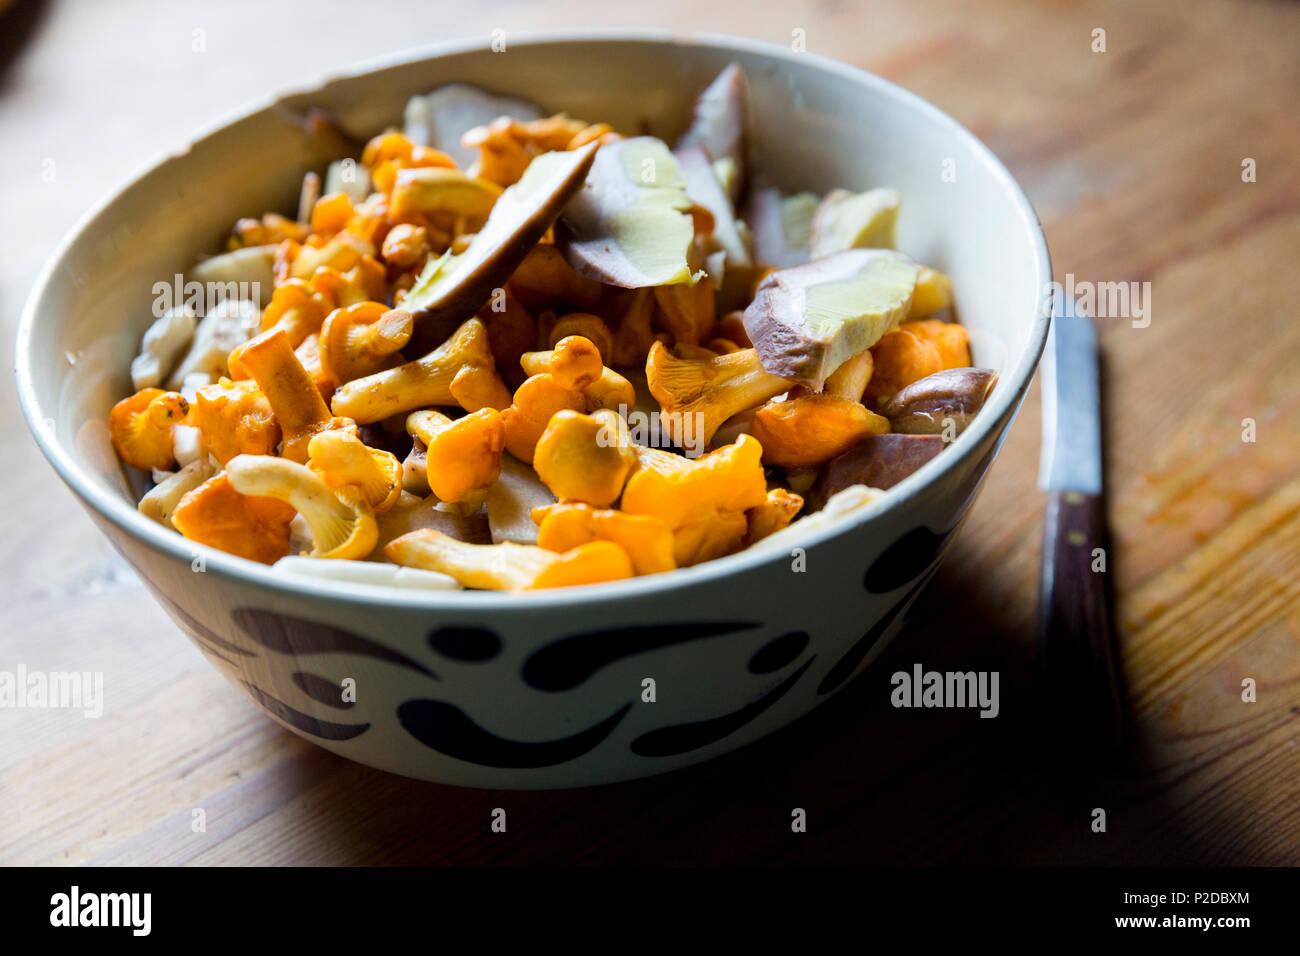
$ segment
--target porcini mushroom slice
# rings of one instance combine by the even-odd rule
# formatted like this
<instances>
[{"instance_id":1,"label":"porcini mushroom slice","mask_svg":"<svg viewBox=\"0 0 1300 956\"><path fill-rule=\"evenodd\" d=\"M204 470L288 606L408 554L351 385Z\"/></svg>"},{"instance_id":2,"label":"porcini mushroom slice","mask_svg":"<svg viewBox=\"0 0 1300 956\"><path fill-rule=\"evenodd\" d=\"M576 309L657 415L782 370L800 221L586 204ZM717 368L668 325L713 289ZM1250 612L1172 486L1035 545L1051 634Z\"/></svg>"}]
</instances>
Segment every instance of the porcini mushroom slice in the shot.
<instances>
[{"instance_id":1,"label":"porcini mushroom slice","mask_svg":"<svg viewBox=\"0 0 1300 956\"><path fill-rule=\"evenodd\" d=\"M142 338L139 353L131 362L131 373L133 386L136 390L158 386L170 375L193 340L197 321L197 313L187 305L180 305L168 309L152 323Z\"/></svg>"},{"instance_id":2,"label":"porcini mushroom slice","mask_svg":"<svg viewBox=\"0 0 1300 956\"><path fill-rule=\"evenodd\" d=\"M904 255L890 250L853 249L772 273L759 284L754 300L745 311L744 324L766 371L820 391L827 377L845 361L867 349L906 318L920 265Z\"/></svg>"},{"instance_id":3,"label":"porcini mushroom slice","mask_svg":"<svg viewBox=\"0 0 1300 956\"><path fill-rule=\"evenodd\" d=\"M894 189L878 188L857 194L841 189L833 190L824 197L811 224L810 249L811 257L815 259L848 249L861 248L893 249L896 245L895 229L902 196Z\"/></svg>"},{"instance_id":4,"label":"porcini mushroom slice","mask_svg":"<svg viewBox=\"0 0 1300 956\"><path fill-rule=\"evenodd\" d=\"M648 136L617 141L600 149L580 190L563 210L556 227L556 244L578 274L626 289L692 282L695 276L687 260L695 226L688 212L692 205L679 164L662 141Z\"/></svg>"},{"instance_id":5,"label":"porcini mushroom slice","mask_svg":"<svg viewBox=\"0 0 1300 956\"><path fill-rule=\"evenodd\" d=\"M594 142L577 150L546 153L533 159L520 181L502 192L484 226L474 237L464 253L443 264L432 281L418 284L404 299L401 306L415 315L417 323L458 323L470 317L488 300L494 288L502 287L532 246L536 244L581 186L591 167L598 145Z\"/></svg>"},{"instance_id":6,"label":"porcini mushroom slice","mask_svg":"<svg viewBox=\"0 0 1300 956\"><path fill-rule=\"evenodd\" d=\"M405 493L395 507L376 517L379 535L375 550L368 560L387 561L382 551L388 543L412 531L428 528L440 531L454 538L471 543L491 543L492 539L486 514L482 511L468 515L458 511L440 510L441 503L435 496L419 497Z\"/></svg>"},{"instance_id":7,"label":"porcini mushroom slice","mask_svg":"<svg viewBox=\"0 0 1300 956\"><path fill-rule=\"evenodd\" d=\"M791 196L783 196L776 188L765 188L754 191L744 212L745 219L753 238L755 257L760 263L781 268L787 268L809 262L811 224L820 202L819 197L811 193L801 193Z\"/></svg>"},{"instance_id":8,"label":"porcini mushroom slice","mask_svg":"<svg viewBox=\"0 0 1300 956\"><path fill-rule=\"evenodd\" d=\"M675 144L678 149L693 146L703 147L714 162L729 172L720 178L728 183L728 191L733 199L742 193L747 170L746 153L749 125L749 88L747 79L739 64L733 63L728 65L697 98L691 125Z\"/></svg>"},{"instance_id":9,"label":"porcini mushroom slice","mask_svg":"<svg viewBox=\"0 0 1300 956\"><path fill-rule=\"evenodd\" d=\"M834 494L850 486L861 485L886 491L899 483L941 452L945 443L939 435L910 435L890 433L867 436L846 452L826 464L806 497L806 513L819 511Z\"/></svg>"},{"instance_id":10,"label":"porcini mushroom slice","mask_svg":"<svg viewBox=\"0 0 1300 956\"><path fill-rule=\"evenodd\" d=\"M881 410L890 421L894 432L921 435L943 435L951 422L951 437L960 434L982 407L997 381L997 373L992 369L966 367L944 370L930 375L906 386L884 402Z\"/></svg>"},{"instance_id":11,"label":"porcini mushroom slice","mask_svg":"<svg viewBox=\"0 0 1300 956\"><path fill-rule=\"evenodd\" d=\"M727 266L748 267L753 265L749 250L739 232L731 201L718 178L706 150L701 146L678 147L674 153L684 178L687 195L710 212L714 221L713 236L722 247Z\"/></svg>"}]
</instances>

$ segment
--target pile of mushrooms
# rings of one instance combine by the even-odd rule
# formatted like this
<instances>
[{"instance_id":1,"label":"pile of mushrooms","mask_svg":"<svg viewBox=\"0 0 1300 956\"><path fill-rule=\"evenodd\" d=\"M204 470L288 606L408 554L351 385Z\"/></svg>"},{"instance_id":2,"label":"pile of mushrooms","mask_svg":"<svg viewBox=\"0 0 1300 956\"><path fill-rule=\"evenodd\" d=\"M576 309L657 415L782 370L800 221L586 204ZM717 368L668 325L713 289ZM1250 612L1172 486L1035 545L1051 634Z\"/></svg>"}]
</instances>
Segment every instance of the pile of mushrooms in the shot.
<instances>
[{"instance_id":1,"label":"pile of mushrooms","mask_svg":"<svg viewBox=\"0 0 1300 956\"><path fill-rule=\"evenodd\" d=\"M304 181L296 217L273 213L236 222L225 252L196 265L192 277L270 293L245 299L177 304L156 316L130 369L136 392L112 408L109 430L121 461L153 478L140 512L196 542L293 573L401 587L521 590L587 584L673 571L755 546L784 546L804 530L868 506L946 447L976 415L997 381L994 371L974 368L947 277L894 249L902 196L889 188L786 195L767 180L751 153L753 115L747 78L734 63L700 94L689 129L672 146L456 83L410 101L404 130L388 129ZM353 140L316 110L305 135L341 151Z\"/></svg>"}]
</instances>

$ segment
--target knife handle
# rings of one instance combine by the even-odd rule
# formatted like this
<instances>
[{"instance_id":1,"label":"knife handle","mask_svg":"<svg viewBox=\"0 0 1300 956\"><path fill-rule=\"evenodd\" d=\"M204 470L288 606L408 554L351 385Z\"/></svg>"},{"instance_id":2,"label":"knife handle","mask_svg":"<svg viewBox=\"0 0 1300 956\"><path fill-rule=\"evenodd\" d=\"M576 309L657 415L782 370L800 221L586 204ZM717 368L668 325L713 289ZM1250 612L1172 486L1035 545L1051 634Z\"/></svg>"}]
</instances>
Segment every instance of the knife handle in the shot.
<instances>
[{"instance_id":1,"label":"knife handle","mask_svg":"<svg viewBox=\"0 0 1300 956\"><path fill-rule=\"evenodd\" d=\"M1113 637L1108 570L1094 570L1099 558L1105 562L1107 542L1104 500L1101 496L1056 490L1049 492L1045 521L1039 615L1039 647L1050 704L1056 717L1068 725L1059 729L1076 731L1076 740L1119 745L1123 738L1124 712Z\"/></svg>"}]
</instances>

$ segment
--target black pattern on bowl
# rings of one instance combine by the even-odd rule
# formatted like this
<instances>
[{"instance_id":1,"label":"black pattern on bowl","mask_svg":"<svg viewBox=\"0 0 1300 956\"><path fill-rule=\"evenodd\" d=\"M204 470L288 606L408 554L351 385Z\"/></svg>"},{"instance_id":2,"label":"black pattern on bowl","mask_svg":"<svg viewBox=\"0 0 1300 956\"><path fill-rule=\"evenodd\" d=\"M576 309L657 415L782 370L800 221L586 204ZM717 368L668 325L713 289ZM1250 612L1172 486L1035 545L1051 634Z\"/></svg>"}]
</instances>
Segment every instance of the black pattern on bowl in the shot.
<instances>
[{"instance_id":1,"label":"black pattern on bowl","mask_svg":"<svg viewBox=\"0 0 1300 956\"><path fill-rule=\"evenodd\" d=\"M288 615L242 606L232 611L232 618L240 629L258 644L277 653L295 656L314 654L338 653L369 657L419 672L437 681L438 675L409 657L353 632L322 623Z\"/></svg>"},{"instance_id":2,"label":"black pattern on bowl","mask_svg":"<svg viewBox=\"0 0 1300 956\"><path fill-rule=\"evenodd\" d=\"M605 740L631 708L630 703L598 723L568 737L540 742L528 742L505 739L482 728L457 707L443 701L416 699L403 702L397 709L398 720L408 733L427 747L452 758L488 767L509 768L536 768L564 763L582 756Z\"/></svg>"},{"instance_id":3,"label":"black pattern on bowl","mask_svg":"<svg viewBox=\"0 0 1300 956\"><path fill-rule=\"evenodd\" d=\"M579 686L600 668L625 658L666 647L756 628L759 624L752 622L723 622L667 623L615 628L589 632L558 640L535 652L526 660L523 669L524 683L539 690L556 692L569 690Z\"/></svg>"}]
</instances>

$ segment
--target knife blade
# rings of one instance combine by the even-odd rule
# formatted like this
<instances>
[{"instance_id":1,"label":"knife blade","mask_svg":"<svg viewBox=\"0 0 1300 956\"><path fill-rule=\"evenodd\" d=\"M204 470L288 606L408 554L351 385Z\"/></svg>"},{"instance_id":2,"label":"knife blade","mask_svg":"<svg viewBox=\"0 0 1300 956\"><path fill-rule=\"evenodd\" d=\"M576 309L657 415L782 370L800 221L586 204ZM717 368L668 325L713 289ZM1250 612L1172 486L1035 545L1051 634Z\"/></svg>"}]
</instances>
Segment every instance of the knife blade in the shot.
<instances>
[{"instance_id":1,"label":"knife blade","mask_svg":"<svg viewBox=\"0 0 1300 956\"><path fill-rule=\"evenodd\" d=\"M1047 495L1040 584L1039 645L1048 701L1059 719L1052 723L1072 734L1073 742L1097 750L1114 751L1123 740L1124 708L1112 627L1103 478L1100 371L1098 337L1092 319L1073 302L1058 292L1041 370L1043 425L1039 483Z\"/></svg>"},{"instance_id":2,"label":"knife blade","mask_svg":"<svg viewBox=\"0 0 1300 956\"><path fill-rule=\"evenodd\" d=\"M1040 370L1041 374L1043 417L1039 484L1042 491L1067 490L1096 496L1102 493L1101 417L1097 335L1091 319L1079 310L1076 303L1059 293L1054 303L1053 318Z\"/></svg>"}]
</instances>

